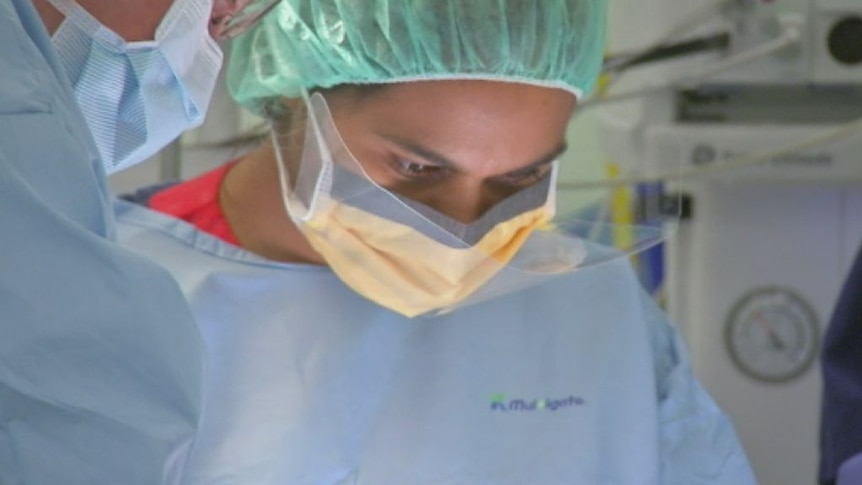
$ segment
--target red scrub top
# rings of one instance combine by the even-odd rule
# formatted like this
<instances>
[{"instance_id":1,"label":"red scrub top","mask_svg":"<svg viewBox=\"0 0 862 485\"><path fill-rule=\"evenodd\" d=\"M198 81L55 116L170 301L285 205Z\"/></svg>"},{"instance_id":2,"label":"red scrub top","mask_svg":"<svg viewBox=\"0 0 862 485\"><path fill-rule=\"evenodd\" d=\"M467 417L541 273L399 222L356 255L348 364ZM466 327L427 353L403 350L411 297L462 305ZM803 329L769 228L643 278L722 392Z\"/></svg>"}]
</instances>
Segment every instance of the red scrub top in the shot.
<instances>
[{"instance_id":1,"label":"red scrub top","mask_svg":"<svg viewBox=\"0 0 862 485\"><path fill-rule=\"evenodd\" d=\"M172 186L158 192L149 199L149 208L176 217L192 224L201 230L231 244L239 246L239 241L226 218L219 202L219 189L226 174L239 160L228 163L195 178Z\"/></svg>"}]
</instances>

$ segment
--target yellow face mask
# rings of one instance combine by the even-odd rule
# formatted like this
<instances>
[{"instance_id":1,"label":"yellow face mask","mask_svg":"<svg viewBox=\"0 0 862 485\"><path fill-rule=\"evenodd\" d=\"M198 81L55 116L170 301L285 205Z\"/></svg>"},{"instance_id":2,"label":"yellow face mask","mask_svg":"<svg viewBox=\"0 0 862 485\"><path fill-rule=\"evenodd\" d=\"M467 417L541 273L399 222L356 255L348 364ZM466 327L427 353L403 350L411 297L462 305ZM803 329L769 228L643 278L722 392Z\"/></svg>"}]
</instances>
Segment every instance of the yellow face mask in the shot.
<instances>
[{"instance_id":1,"label":"yellow face mask","mask_svg":"<svg viewBox=\"0 0 862 485\"><path fill-rule=\"evenodd\" d=\"M366 176L339 136L321 94L314 94L308 102L309 117L304 150L297 181L290 187L278 138L274 136L284 203L294 223L342 281L358 293L380 305L409 317L453 308L467 299L507 266L535 230L547 224L553 216L556 167L540 182L519 192L498 204L473 223L463 224L416 202L403 199L381 187ZM339 154L339 161L333 161L332 152Z\"/></svg>"},{"instance_id":2,"label":"yellow face mask","mask_svg":"<svg viewBox=\"0 0 862 485\"><path fill-rule=\"evenodd\" d=\"M396 223L342 203L331 203L328 208L300 226L300 230L336 273L346 284L367 298L383 306L409 317L452 307L463 301L495 275L516 254L532 231L548 221L550 211L545 207L527 212L497 225L474 246L461 248L450 247L425 235L411 227Z\"/></svg>"}]
</instances>

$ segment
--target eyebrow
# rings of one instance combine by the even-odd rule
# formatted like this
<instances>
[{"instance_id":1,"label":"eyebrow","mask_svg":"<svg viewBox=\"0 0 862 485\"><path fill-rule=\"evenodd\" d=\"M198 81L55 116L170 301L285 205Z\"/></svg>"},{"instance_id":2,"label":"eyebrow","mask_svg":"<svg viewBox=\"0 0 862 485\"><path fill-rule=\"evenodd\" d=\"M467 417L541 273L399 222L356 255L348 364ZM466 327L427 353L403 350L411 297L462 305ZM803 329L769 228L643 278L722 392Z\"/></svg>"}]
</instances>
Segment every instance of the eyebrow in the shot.
<instances>
[{"instance_id":1,"label":"eyebrow","mask_svg":"<svg viewBox=\"0 0 862 485\"><path fill-rule=\"evenodd\" d=\"M381 137L402 149L444 168L459 170L458 164L429 148L417 143L404 140L383 134L376 133ZM560 144L548 153L540 157L533 162L502 175L510 174L535 168L552 162L567 150L569 145L563 140Z\"/></svg>"}]
</instances>

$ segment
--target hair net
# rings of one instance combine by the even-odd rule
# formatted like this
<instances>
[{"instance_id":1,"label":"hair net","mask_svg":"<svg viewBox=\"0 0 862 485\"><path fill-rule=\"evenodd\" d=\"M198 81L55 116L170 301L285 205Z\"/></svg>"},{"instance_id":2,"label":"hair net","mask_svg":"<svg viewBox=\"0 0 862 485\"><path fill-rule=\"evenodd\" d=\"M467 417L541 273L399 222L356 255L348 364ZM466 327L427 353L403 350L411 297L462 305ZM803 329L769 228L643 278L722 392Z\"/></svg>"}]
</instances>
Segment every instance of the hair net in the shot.
<instances>
[{"instance_id":1,"label":"hair net","mask_svg":"<svg viewBox=\"0 0 862 485\"><path fill-rule=\"evenodd\" d=\"M303 89L327 88L343 84L374 84L433 79L482 79L521 82L565 89L580 98L592 88L601 66L604 44L606 0L284 0L258 26L234 41L228 75L228 84L235 98L253 111L260 112L264 102L272 98L298 97Z\"/></svg>"}]
</instances>

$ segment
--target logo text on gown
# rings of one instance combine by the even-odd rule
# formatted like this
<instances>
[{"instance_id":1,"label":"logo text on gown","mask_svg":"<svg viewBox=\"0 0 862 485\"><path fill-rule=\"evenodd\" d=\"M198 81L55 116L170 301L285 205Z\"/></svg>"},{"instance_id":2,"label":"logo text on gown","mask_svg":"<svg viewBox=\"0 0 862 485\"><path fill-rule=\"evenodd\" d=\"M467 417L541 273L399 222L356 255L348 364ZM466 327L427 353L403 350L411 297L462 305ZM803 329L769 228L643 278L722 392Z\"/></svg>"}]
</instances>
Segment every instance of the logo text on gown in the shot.
<instances>
[{"instance_id":1,"label":"logo text on gown","mask_svg":"<svg viewBox=\"0 0 862 485\"><path fill-rule=\"evenodd\" d=\"M575 407L579 407L585 405L585 399L572 395L567 397L554 399L550 398L539 399L519 398L511 398L502 393L492 394L490 401L490 409L494 411L507 412L538 412L543 411L554 412Z\"/></svg>"}]
</instances>

